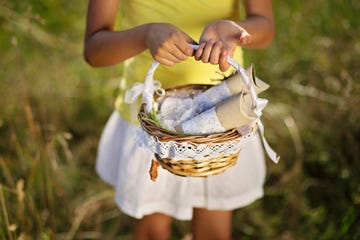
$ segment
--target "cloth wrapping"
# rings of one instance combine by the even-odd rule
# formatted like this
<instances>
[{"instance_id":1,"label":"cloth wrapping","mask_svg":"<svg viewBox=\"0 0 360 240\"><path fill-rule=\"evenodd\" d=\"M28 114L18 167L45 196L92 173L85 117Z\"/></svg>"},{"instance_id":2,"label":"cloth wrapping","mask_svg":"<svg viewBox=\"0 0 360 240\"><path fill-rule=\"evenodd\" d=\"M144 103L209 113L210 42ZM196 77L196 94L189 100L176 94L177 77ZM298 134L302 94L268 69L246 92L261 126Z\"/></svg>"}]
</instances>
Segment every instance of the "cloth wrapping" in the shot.
<instances>
[{"instance_id":1,"label":"cloth wrapping","mask_svg":"<svg viewBox=\"0 0 360 240\"><path fill-rule=\"evenodd\" d=\"M262 112L268 101L257 97L257 93L267 89L269 86L256 77L254 69L251 65L247 71L229 56L227 61L237 70L237 74L229 78L220 84L213 87L194 98L173 98L165 99L160 106L153 102L153 96L155 92L159 92L160 86L154 83L153 76L158 63L155 61L151 66L145 80L142 96L142 102L146 104L146 111L158 112L158 117L161 125L165 125L168 130L174 130L188 134L203 135L220 132L224 132L228 129L235 128L244 136L251 133L251 129L257 124L267 154L274 162L278 162L279 156L271 149L264 136L264 128L260 118ZM138 134L138 138L139 145L150 149L155 153L162 155L171 154L172 146L179 150L179 146L175 144L160 142L154 137L142 131L142 134ZM180 159L182 155L181 151L177 151L178 155L175 157ZM189 156L190 159L197 159L197 157ZM163 153L164 149L167 149L168 153ZM222 88L221 94L216 95ZM212 155L220 154L215 151ZM161 148L165 144L171 145ZM231 149L233 144L229 144ZM189 150L192 147L188 146ZM197 150L192 152L199 152Z\"/></svg>"},{"instance_id":2,"label":"cloth wrapping","mask_svg":"<svg viewBox=\"0 0 360 240\"><path fill-rule=\"evenodd\" d=\"M227 130L234 128L238 128L245 125L248 125L257 119L257 115L251 107L252 103L249 95L242 92L240 92L217 105L203 112L184 122L179 126L174 128L186 134L200 135L204 135L224 132Z\"/></svg>"}]
</instances>

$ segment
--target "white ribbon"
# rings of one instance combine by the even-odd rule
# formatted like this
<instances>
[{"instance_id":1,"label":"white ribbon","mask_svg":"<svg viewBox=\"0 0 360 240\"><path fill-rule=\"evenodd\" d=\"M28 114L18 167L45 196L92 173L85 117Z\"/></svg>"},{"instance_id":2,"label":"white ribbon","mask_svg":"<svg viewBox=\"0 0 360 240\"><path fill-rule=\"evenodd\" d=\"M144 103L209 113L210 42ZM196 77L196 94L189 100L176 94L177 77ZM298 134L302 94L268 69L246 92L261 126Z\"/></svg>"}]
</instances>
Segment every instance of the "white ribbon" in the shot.
<instances>
[{"instance_id":1,"label":"white ribbon","mask_svg":"<svg viewBox=\"0 0 360 240\"><path fill-rule=\"evenodd\" d=\"M143 93L144 89L144 84L142 83L136 82L130 90L126 91L124 99L125 103L130 103L128 104L134 103L139 96Z\"/></svg>"},{"instance_id":2,"label":"white ribbon","mask_svg":"<svg viewBox=\"0 0 360 240\"><path fill-rule=\"evenodd\" d=\"M142 93L142 102L146 104L145 108L148 113L152 110L153 102L153 96L156 91L159 95L163 95L165 92L161 87L161 83L153 79L154 73L156 69L159 65L160 62L154 61L150 67L146 76L144 84L140 83L135 83L131 90L128 90L125 95L125 102L132 103L131 112L135 112L136 100ZM267 154L273 162L277 163L280 158L277 154L269 145L265 138L264 131L264 127L260 119L263 110L268 102L268 100L259 98L258 97L252 82L249 77L246 70L232 58L228 57L227 59L228 63L234 67L242 76L244 82L248 89L252 99L252 107L254 111L258 118L253 124L257 124L262 140L265 150ZM197 45L189 44L195 51L200 47Z\"/></svg>"},{"instance_id":3,"label":"white ribbon","mask_svg":"<svg viewBox=\"0 0 360 240\"><path fill-rule=\"evenodd\" d=\"M259 119L262 115L262 112L263 110L266 106L268 102L268 100L266 99L261 98L257 98L255 102L255 104L256 108L254 109L253 110L253 111L256 115Z\"/></svg>"},{"instance_id":4,"label":"white ribbon","mask_svg":"<svg viewBox=\"0 0 360 240\"><path fill-rule=\"evenodd\" d=\"M266 139L264 133L264 127L260 119L258 119L254 121L257 124L264 147L266 152L269 157L273 162L278 163L280 156L271 148Z\"/></svg>"},{"instance_id":5,"label":"white ribbon","mask_svg":"<svg viewBox=\"0 0 360 240\"><path fill-rule=\"evenodd\" d=\"M257 124L266 153L273 162L278 163L278 162L280 158L277 154L270 146L267 141L265 137L264 131L264 127L260 119L261 114L262 116L262 111L265 107L267 105L268 101L267 99L258 98L254 87L252 82L251 82L246 70L239 64L234 60L232 58L228 57L228 62L234 67L235 67L242 76L242 78L250 93L251 97L253 101L253 108L255 113L258 117L258 119L253 123Z\"/></svg>"},{"instance_id":6,"label":"white ribbon","mask_svg":"<svg viewBox=\"0 0 360 240\"><path fill-rule=\"evenodd\" d=\"M263 144L265 151L269 157L273 162L278 163L278 162L280 158L277 154L270 146L267 141L265 137L263 124L260 119L261 114L262 116L262 111L265 107L267 105L268 101L267 99L257 98L256 101L256 109L254 109L254 112L258 117L255 121L247 126L243 126L238 128L237 130L240 134L245 135L246 135L251 132L252 127L256 124L258 126L258 130L260 134Z\"/></svg>"},{"instance_id":7,"label":"white ribbon","mask_svg":"<svg viewBox=\"0 0 360 240\"><path fill-rule=\"evenodd\" d=\"M136 101L139 96L142 95L142 102L147 104L146 105L146 110L147 112L151 111L153 102L153 96L155 92L159 95L164 95L165 93L164 89L161 88L161 83L158 81L153 79L153 77L155 70L159 64L159 63L155 61L151 66L149 70L144 83L142 83L136 82L130 90L126 91L124 99L125 103L127 103L131 104L130 111L130 116L131 120L135 120L137 112L136 111Z\"/></svg>"},{"instance_id":8,"label":"white ribbon","mask_svg":"<svg viewBox=\"0 0 360 240\"><path fill-rule=\"evenodd\" d=\"M144 94L148 97L153 95L153 93L149 92L152 90L150 90L146 88L144 83L142 83L136 82L130 90L126 91L124 99L125 103L129 103L130 104L136 102L137 98L142 94L143 96ZM153 90L152 91L157 93L161 95L162 95L164 90L161 88L161 84L159 81L155 80L153 80L153 87L152 85Z\"/></svg>"},{"instance_id":9,"label":"white ribbon","mask_svg":"<svg viewBox=\"0 0 360 240\"><path fill-rule=\"evenodd\" d=\"M147 112L150 112L152 108L153 100L153 96L156 89L157 91L155 81L153 78L156 69L159 65L159 62L155 61L154 61L150 67L148 71L147 75L144 82L144 89L142 97L142 102L146 104L146 106L145 107ZM159 90L161 87L160 81L157 86Z\"/></svg>"},{"instance_id":10,"label":"white ribbon","mask_svg":"<svg viewBox=\"0 0 360 240\"><path fill-rule=\"evenodd\" d=\"M137 107L136 101L139 96L144 92L144 84L142 83L136 82L131 89L126 91L124 99L125 104L126 103L131 104L130 109L130 117L131 121L135 121L137 113L136 109Z\"/></svg>"}]
</instances>

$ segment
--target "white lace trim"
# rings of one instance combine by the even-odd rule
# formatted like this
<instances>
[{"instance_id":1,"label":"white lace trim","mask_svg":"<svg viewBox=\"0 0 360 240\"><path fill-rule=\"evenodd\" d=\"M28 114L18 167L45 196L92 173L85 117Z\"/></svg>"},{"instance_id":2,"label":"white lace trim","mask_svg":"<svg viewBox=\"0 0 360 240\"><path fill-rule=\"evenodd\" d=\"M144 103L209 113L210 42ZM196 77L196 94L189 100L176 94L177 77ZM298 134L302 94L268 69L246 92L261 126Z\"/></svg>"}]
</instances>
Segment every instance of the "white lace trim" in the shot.
<instances>
[{"instance_id":1,"label":"white lace trim","mask_svg":"<svg viewBox=\"0 0 360 240\"><path fill-rule=\"evenodd\" d=\"M166 142L160 142L157 138L150 136L142 129L143 134L137 134L137 141L140 146L146 147L163 158L164 157L174 159L187 159L191 160L196 159L211 159L227 152L236 150L235 152L239 151L248 138L246 136L251 137L252 134L240 137L238 141L229 141L224 143L214 144L204 144L180 143L172 141ZM268 144L264 136L264 128L260 118L262 113L262 109L266 104L257 98L257 94L252 81L250 81L247 71L238 63L228 55L227 59L228 63L233 66L242 77L243 82L246 87L247 91L250 95L252 100L252 108L257 116L258 118L254 121L257 125L265 147L265 149L270 158L275 162L279 162L279 157ZM143 87L142 98L142 102L146 104L145 107L146 112L150 112L153 107L153 96L157 86L154 82L153 75L160 62L154 61L148 70ZM220 96L211 93L209 98L205 102L217 101L221 101L222 95L223 93L228 94L225 89L219 90ZM238 131L246 132L249 129L243 128ZM191 45L192 48L197 49L198 45ZM203 102L200 97L199 101L202 108ZM217 91L216 87L213 91ZM189 155L185 154L189 151ZM225 87L219 85L219 87ZM219 149L225 149L220 151ZM229 92L231 91L227 88Z\"/></svg>"},{"instance_id":2,"label":"white lace trim","mask_svg":"<svg viewBox=\"0 0 360 240\"><path fill-rule=\"evenodd\" d=\"M215 107L213 107L203 112L196 116L182 123L182 129L185 134L200 135L211 134L216 133L225 132L226 129L224 129L219 120L215 110Z\"/></svg>"},{"instance_id":3,"label":"white lace trim","mask_svg":"<svg viewBox=\"0 0 360 240\"><path fill-rule=\"evenodd\" d=\"M166 129L170 130L174 130L174 127L191 118L195 115L194 101L190 97L184 98L170 97L166 97L168 98L165 98L160 107L160 109L157 116L159 120Z\"/></svg>"},{"instance_id":4,"label":"white lace trim","mask_svg":"<svg viewBox=\"0 0 360 240\"><path fill-rule=\"evenodd\" d=\"M197 106L197 112L199 113L204 111L216 105L226 99L232 95L228 87L225 82L221 82L221 83L210 88L204 92L195 96L194 100Z\"/></svg>"},{"instance_id":5,"label":"white lace trim","mask_svg":"<svg viewBox=\"0 0 360 240\"><path fill-rule=\"evenodd\" d=\"M144 147L155 153L159 155L160 158L168 158L174 160L206 160L219 157L220 156L225 156L238 153L245 145L249 139L255 135L256 131L254 131L235 140L220 143L202 144L194 144L186 142L179 142L173 141L163 142L155 137L148 134L141 128L139 128L136 134L136 142L140 147Z\"/></svg>"}]
</instances>

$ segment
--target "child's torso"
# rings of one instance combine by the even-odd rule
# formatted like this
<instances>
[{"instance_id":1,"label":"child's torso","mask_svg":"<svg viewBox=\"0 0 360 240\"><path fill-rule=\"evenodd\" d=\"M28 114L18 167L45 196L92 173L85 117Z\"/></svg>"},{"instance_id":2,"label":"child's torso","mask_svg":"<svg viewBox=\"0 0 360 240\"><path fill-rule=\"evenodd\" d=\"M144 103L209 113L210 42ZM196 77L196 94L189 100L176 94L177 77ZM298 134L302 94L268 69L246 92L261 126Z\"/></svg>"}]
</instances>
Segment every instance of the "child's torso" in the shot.
<instances>
[{"instance_id":1,"label":"child's torso","mask_svg":"<svg viewBox=\"0 0 360 240\"><path fill-rule=\"evenodd\" d=\"M122 29L128 29L143 24L153 22L171 23L186 33L196 41L198 41L205 26L214 21L222 19L238 19L239 11L237 5L237 1L230 0L214 1L198 0L200 1L188 0L177 1L171 0L158 0L154 1L144 0L121 0L121 14L120 24ZM187 60L171 67L159 66L155 73L154 78L160 81L164 88L179 85L199 83L206 84L211 84L213 79L221 79L223 76L217 66L196 61L192 57ZM129 106L123 103L123 98L125 91L132 87L135 82L143 82L148 69L152 63L153 59L148 50L128 60L124 63L123 78L120 85L120 94L117 100L116 106L123 117L127 119L129 114ZM234 58L241 62L242 58L241 49L237 49ZM231 70L224 74L229 75Z\"/></svg>"}]
</instances>

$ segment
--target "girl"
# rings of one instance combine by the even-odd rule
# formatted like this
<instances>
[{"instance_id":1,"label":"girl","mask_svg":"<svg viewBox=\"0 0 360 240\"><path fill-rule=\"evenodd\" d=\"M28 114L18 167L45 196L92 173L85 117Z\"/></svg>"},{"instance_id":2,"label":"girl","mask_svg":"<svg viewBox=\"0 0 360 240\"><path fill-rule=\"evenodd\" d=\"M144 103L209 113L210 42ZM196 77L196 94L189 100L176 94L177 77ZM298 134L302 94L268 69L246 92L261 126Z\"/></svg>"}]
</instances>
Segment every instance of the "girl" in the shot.
<instances>
[{"instance_id":1,"label":"girl","mask_svg":"<svg viewBox=\"0 0 360 240\"><path fill-rule=\"evenodd\" d=\"M170 235L170 226L173 217L182 220L192 219L192 239L231 239L231 210L248 205L262 196L265 173L264 157L259 139L255 138L241 151L237 164L221 174L206 178L182 178L160 169L156 182L152 182L147 174L153 154L144 149L138 148L133 137L139 124L130 118L129 105L123 102L124 94L136 82L142 82L152 61L157 60L162 65L156 70L155 79L159 80L164 88L186 84L212 84L211 79L219 79L230 74L231 70L225 58L229 55L242 64L242 54L241 47L254 48L265 48L272 42L274 31L271 0L244 0L245 18L239 21L239 1L233 0L211 1L201 0L197 1L189 0L178 1L168 0L89 0L84 51L85 60L92 66L97 67L107 66L123 62L124 67L119 96L116 102L116 109L108 121L100 141L97 162L97 170L102 179L112 185L116 191L116 201L123 212L138 219L134 233L135 239L168 239ZM115 31L114 27L118 12L120 16L121 29ZM188 44L199 44L198 50L194 51Z\"/></svg>"}]
</instances>

